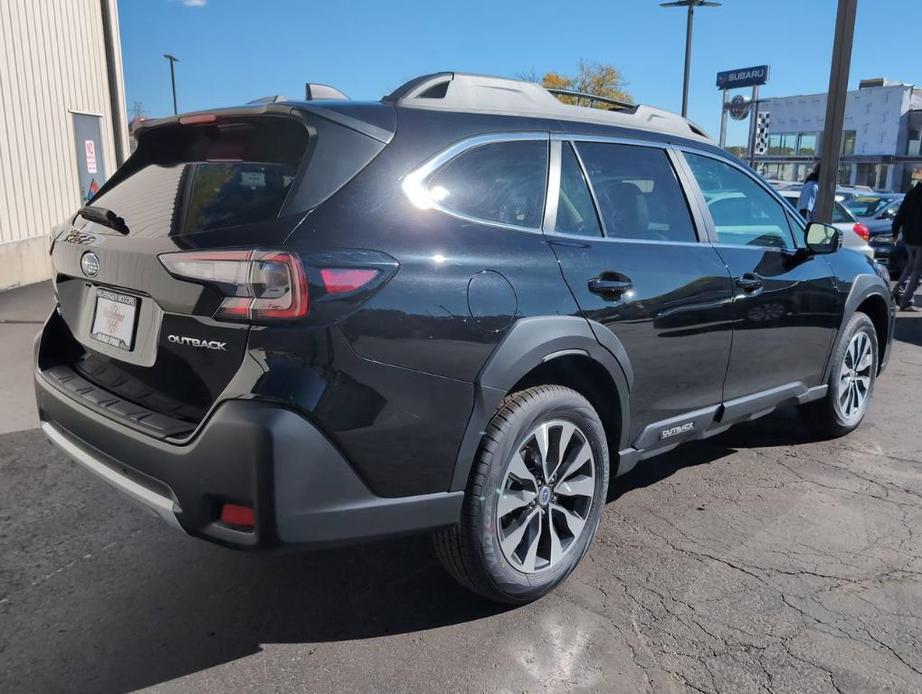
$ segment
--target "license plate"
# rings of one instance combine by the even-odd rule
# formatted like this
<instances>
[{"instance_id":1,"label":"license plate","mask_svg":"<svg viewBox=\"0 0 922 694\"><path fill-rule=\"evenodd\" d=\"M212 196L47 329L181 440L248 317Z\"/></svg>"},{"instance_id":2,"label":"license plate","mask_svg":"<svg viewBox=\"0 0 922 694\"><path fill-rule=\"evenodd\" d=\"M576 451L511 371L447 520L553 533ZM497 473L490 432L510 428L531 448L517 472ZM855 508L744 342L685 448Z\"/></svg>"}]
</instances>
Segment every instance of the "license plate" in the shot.
<instances>
[{"instance_id":1,"label":"license plate","mask_svg":"<svg viewBox=\"0 0 922 694\"><path fill-rule=\"evenodd\" d=\"M96 293L96 307L91 332L91 337L107 344L126 350L132 350L135 328L135 321L138 298L106 290L98 289Z\"/></svg>"}]
</instances>

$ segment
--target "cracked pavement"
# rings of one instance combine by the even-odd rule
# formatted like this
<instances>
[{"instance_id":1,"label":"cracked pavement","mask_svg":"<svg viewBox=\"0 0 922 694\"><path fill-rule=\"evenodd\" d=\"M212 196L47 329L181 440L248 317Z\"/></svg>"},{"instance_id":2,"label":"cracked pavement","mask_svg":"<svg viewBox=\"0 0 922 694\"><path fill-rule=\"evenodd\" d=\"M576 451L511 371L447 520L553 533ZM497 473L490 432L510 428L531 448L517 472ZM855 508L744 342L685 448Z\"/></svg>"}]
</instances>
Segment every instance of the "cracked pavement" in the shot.
<instances>
[{"instance_id":1,"label":"cracked pavement","mask_svg":"<svg viewBox=\"0 0 922 694\"><path fill-rule=\"evenodd\" d=\"M792 411L784 411L651 460L616 482L593 547L565 585L539 602L512 610L485 603L456 586L433 561L425 537L305 554L252 555L231 551L178 535L57 454L34 428L0 435L0 692L159 690L329 691L640 692L922 692L922 445L917 400L922 382L922 318L901 314L891 364L879 382L868 417L859 431L836 441L812 442ZM0 324L0 340L21 339L7 327ZM7 397L3 408L20 407L18 397Z\"/></svg>"}]
</instances>

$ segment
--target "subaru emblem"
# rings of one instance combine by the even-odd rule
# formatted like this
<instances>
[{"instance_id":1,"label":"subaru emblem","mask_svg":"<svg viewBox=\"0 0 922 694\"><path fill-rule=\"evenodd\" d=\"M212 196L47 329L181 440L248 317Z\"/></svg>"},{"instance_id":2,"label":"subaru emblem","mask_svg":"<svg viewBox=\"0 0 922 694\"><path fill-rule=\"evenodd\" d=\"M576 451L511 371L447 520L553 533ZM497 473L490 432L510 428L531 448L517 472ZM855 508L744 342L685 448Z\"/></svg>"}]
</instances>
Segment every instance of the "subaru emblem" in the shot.
<instances>
[{"instance_id":1,"label":"subaru emblem","mask_svg":"<svg viewBox=\"0 0 922 694\"><path fill-rule=\"evenodd\" d=\"M82 271L86 276L93 277L97 275L99 270L99 258L94 252L90 251L83 254L80 262Z\"/></svg>"}]
</instances>

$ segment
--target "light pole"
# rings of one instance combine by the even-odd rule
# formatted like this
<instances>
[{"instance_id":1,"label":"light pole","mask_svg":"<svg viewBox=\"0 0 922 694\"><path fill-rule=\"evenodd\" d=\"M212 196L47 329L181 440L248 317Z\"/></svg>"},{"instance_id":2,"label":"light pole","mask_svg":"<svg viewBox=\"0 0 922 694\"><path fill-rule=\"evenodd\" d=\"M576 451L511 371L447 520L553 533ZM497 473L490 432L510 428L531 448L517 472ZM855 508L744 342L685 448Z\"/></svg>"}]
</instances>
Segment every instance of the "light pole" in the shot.
<instances>
[{"instance_id":1,"label":"light pole","mask_svg":"<svg viewBox=\"0 0 922 694\"><path fill-rule=\"evenodd\" d=\"M684 76L682 107L682 116L687 118L691 54L694 11L696 7L717 7L721 6L721 2L714 2L707 0L676 0L672 2L666 2L660 3L662 7L687 7L687 25Z\"/></svg>"},{"instance_id":2,"label":"light pole","mask_svg":"<svg viewBox=\"0 0 922 694\"><path fill-rule=\"evenodd\" d=\"M857 0L839 0L836 19L827 103L821 152L821 169L819 183L819 191L814 218L819 222L830 223L832 218L840 157L848 83L857 8Z\"/></svg>"},{"instance_id":3,"label":"light pole","mask_svg":"<svg viewBox=\"0 0 922 694\"><path fill-rule=\"evenodd\" d=\"M174 115L178 114L175 82L174 63L180 60L171 54L163 54L163 57L169 61L172 90L173 103Z\"/></svg>"}]
</instances>

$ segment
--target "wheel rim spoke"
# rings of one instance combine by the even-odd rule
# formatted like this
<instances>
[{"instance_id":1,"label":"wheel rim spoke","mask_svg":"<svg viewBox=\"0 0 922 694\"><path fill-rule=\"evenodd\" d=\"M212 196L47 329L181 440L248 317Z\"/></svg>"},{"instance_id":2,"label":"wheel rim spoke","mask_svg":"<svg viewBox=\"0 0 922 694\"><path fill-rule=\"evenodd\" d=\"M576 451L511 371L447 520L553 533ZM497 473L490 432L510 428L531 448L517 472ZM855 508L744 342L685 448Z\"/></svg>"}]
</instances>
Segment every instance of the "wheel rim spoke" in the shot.
<instances>
[{"instance_id":1,"label":"wheel rim spoke","mask_svg":"<svg viewBox=\"0 0 922 694\"><path fill-rule=\"evenodd\" d=\"M500 518L504 517L515 511L519 510L531 503L537 496L536 492L528 490L506 490L501 496L498 502L497 512Z\"/></svg>"},{"instance_id":2,"label":"wheel rim spoke","mask_svg":"<svg viewBox=\"0 0 922 694\"><path fill-rule=\"evenodd\" d=\"M595 489L595 482L593 478L587 475L579 475L570 479L559 482L555 488L555 493L566 496L574 496L593 497Z\"/></svg>"},{"instance_id":3,"label":"wheel rim spoke","mask_svg":"<svg viewBox=\"0 0 922 694\"><path fill-rule=\"evenodd\" d=\"M563 419L539 423L522 439L523 443L510 457L496 502L495 525L501 551L513 567L525 573L542 572L558 563L576 543L586 526L596 493L594 455L585 435L575 423Z\"/></svg>"},{"instance_id":4,"label":"wheel rim spoke","mask_svg":"<svg viewBox=\"0 0 922 694\"><path fill-rule=\"evenodd\" d=\"M840 378L838 400L839 406L843 415L848 418L857 417L861 415L867 403L869 393L872 385L874 361L873 343L871 337L866 332L860 332L853 336L846 350L840 372Z\"/></svg>"},{"instance_id":5,"label":"wheel rim spoke","mask_svg":"<svg viewBox=\"0 0 922 694\"><path fill-rule=\"evenodd\" d=\"M538 427L534 434L535 439L538 447L541 460L542 474L547 480L547 464L550 444L549 439L549 428L547 424L543 424Z\"/></svg>"},{"instance_id":6,"label":"wheel rim spoke","mask_svg":"<svg viewBox=\"0 0 922 694\"><path fill-rule=\"evenodd\" d=\"M550 541L549 558L549 565L555 564L560 558L564 552L554 521L553 516L554 508L552 507L547 515L546 524L548 531Z\"/></svg>"},{"instance_id":7,"label":"wheel rim spoke","mask_svg":"<svg viewBox=\"0 0 922 694\"><path fill-rule=\"evenodd\" d=\"M559 428L560 432L557 441L557 447L556 454L545 462L545 481L548 482L555 477L560 467L576 427L568 422L562 422Z\"/></svg>"},{"instance_id":8,"label":"wheel rim spoke","mask_svg":"<svg viewBox=\"0 0 922 694\"><path fill-rule=\"evenodd\" d=\"M528 548L525 556L522 561L522 566L526 571L533 572L536 567L537 554L540 540L544 524L544 514L539 513L537 516L537 528L530 527L527 540L528 544ZM529 525L533 526L534 522Z\"/></svg>"},{"instance_id":9,"label":"wheel rim spoke","mask_svg":"<svg viewBox=\"0 0 922 694\"><path fill-rule=\"evenodd\" d=\"M533 520L539 513L539 509L536 508L526 515L518 522L501 539L501 545L504 552L508 556L513 556L521 543Z\"/></svg>"},{"instance_id":10,"label":"wheel rim spoke","mask_svg":"<svg viewBox=\"0 0 922 694\"><path fill-rule=\"evenodd\" d=\"M561 505L557 504L552 504L552 510L559 513L562 518L564 519L567 526L574 538L578 537L584 526L586 521L568 509Z\"/></svg>"},{"instance_id":11,"label":"wheel rim spoke","mask_svg":"<svg viewBox=\"0 0 922 694\"><path fill-rule=\"evenodd\" d=\"M591 448L587 442L583 441L582 445L573 453L569 461L561 465L562 468L558 477L557 484L567 479L582 468L592 460L592 455Z\"/></svg>"},{"instance_id":12,"label":"wheel rim spoke","mask_svg":"<svg viewBox=\"0 0 922 694\"><path fill-rule=\"evenodd\" d=\"M539 487L538 483L535 477L525 463L519 450L513 456L510 465L508 473L512 475L524 484L530 484L533 488L536 494Z\"/></svg>"}]
</instances>

